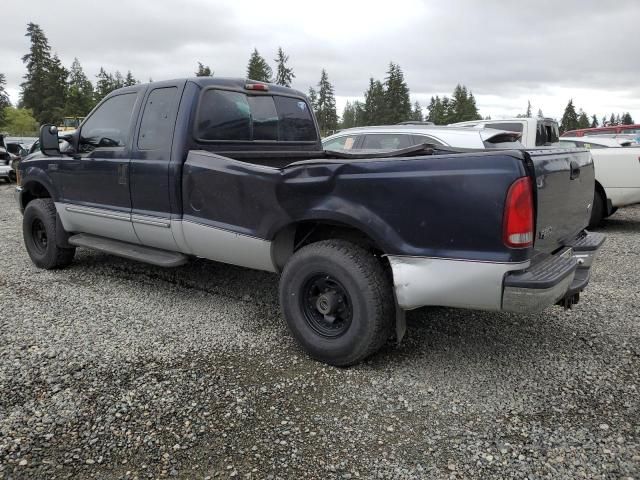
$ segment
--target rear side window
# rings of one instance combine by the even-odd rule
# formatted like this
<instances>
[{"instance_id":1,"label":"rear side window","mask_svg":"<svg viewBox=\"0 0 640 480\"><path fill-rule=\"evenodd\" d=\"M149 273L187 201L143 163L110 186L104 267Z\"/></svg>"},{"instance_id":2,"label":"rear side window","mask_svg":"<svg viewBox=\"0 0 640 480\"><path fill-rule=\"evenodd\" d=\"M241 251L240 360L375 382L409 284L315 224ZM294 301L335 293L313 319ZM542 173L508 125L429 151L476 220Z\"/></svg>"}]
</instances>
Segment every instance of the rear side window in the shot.
<instances>
[{"instance_id":1,"label":"rear side window","mask_svg":"<svg viewBox=\"0 0 640 480\"><path fill-rule=\"evenodd\" d=\"M432 137L425 136L421 135L413 135L413 139L415 144L417 145L427 143L427 144L440 145L444 145L444 143Z\"/></svg>"},{"instance_id":2,"label":"rear side window","mask_svg":"<svg viewBox=\"0 0 640 480\"><path fill-rule=\"evenodd\" d=\"M145 150L168 149L171 145L178 103L178 89L174 87L154 89L149 95L144 108L138 140L138 149Z\"/></svg>"},{"instance_id":3,"label":"rear side window","mask_svg":"<svg viewBox=\"0 0 640 480\"><path fill-rule=\"evenodd\" d=\"M390 150L399 149L408 147L412 145L410 135L406 134L369 134L365 136L361 149Z\"/></svg>"},{"instance_id":4,"label":"rear side window","mask_svg":"<svg viewBox=\"0 0 640 480\"><path fill-rule=\"evenodd\" d=\"M108 99L102 104L98 108L82 126L80 137L81 144L87 145L94 148L101 147L124 147L127 143L129 136L131 118L137 96L136 92L114 96Z\"/></svg>"},{"instance_id":5,"label":"rear side window","mask_svg":"<svg viewBox=\"0 0 640 480\"><path fill-rule=\"evenodd\" d=\"M357 137L354 135L346 135L328 141L323 144L323 148L326 150L352 150L355 144Z\"/></svg>"},{"instance_id":6,"label":"rear side window","mask_svg":"<svg viewBox=\"0 0 640 480\"><path fill-rule=\"evenodd\" d=\"M495 123L489 123L485 124L486 127L495 129L523 133L523 124L516 122L497 122Z\"/></svg>"},{"instance_id":7,"label":"rear side window","mask_svg":"<svg viewBox=\"0 0 640 480\"><path fill-rule=\"evenodd\" d=\"M264 95L248 95L238 92L210 89L203 93L196 122L196 138L207 141L317 141L315 123L307 105L303 100L289 97Z\"/></svg>"}]
</instances>

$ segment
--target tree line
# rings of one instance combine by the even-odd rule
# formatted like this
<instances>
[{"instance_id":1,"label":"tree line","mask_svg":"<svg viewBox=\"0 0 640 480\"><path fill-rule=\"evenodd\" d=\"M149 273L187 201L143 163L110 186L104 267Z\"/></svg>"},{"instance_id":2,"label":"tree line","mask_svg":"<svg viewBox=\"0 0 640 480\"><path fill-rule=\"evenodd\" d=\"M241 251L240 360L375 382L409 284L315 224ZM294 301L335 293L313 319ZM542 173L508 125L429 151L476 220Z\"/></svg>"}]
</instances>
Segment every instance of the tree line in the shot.
<instances>
[{"instance_id":1,"label":"tree line","mask_svg":"<svg viewBox=\"0 0 640 480\"><path fill-rule=\"evenodd\" d=\"M94 82L88 79L77 57L67 69L56 54L52 54L48 40L40 26L29 22L26 34L30 41L29 52L22 57L26 70L17 108L12 107L6 92L6 78L0 72L0 128L23 132L34 132L41 123L58 123L65 117L84 117L105 96L115 89L140 83L129 70L124 75L118 71L111 73L101 67ZM432 96L425 109L416 101L412 103L410 92L401 67L391 61L384 80L370 78L362 100L347 102L341 115L337 113L335 89L325 68L321 70L319 82L307 92L323 136L338 129L369 125L394 124L405 121L428 121L438 125L481 119L474 95L465 85L458 84L450 96ZM274 67L254 48L249 57L245 75L250 79L290 87L296 76L289 62L289 57L280 46L274 57ZM561 131L605 125L632 124L633 120L628 112L602 117L601 123L596 115L590 117L581 109L577 112L571 99L565 109L560 125ZM214 76L211 67L198 61L195 76ZM517 117L532 117L532 107L529 101L526 112ZM538 109L538 117L543 117L542 111Z\"/></svg>"},{"instance_id":2,"label":"tree line","mask_svg":"<svg viewBox=\"0 0 640 480\"><path fill-rule=\"evenodd\" d=\"M560 131L564 132L572 130L590 128L595 128L601 126L633 125L634 121L629 112L625 112L621 114L611 113L610 117L603 116L599 122L598 116L594 114L590 117L581 107L577 112L572 99L570 99L564 111L560 124Z\"/></svg>"}]
</instances>

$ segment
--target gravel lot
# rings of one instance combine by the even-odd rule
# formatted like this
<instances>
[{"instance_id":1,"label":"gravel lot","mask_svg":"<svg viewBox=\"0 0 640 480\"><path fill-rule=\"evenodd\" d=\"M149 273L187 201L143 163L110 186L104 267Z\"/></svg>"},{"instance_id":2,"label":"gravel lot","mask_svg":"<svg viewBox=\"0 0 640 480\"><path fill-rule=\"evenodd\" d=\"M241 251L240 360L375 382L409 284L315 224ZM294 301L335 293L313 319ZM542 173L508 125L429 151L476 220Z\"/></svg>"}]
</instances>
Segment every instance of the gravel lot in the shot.
<instances>
[{"instance_id":1,"label":"gravel lot","mask_svg":"<svg viewBox=\"0 0 640 480\"><path fill-rule=\"evenodd\" d=\"M558 307L530 316L428 308L408 314L408 335L400 347L390 344L368 362L351 369L328 368L307 358L289 336L278 312L277 276L199 260L175 270L165 270L79 249L74 265L64 271L44 272L33 267L22 245L21 217L12 200L13 186L2 184L0 194L0 478L335 478L640 478L640 207L619 210L603 227L609 237L594 268L591 284L578 306L566 312Z\"/></svg>"}]
</instances>

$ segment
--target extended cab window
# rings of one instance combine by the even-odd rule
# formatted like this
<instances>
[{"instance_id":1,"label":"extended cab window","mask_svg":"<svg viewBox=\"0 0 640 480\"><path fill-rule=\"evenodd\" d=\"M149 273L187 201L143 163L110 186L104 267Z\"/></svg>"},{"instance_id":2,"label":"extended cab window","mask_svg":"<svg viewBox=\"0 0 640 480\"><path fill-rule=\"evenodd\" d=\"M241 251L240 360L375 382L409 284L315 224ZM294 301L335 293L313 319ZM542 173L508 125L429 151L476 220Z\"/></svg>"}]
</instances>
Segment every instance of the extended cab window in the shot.
<instances>
[{"instance_id":1,"label":"extended cab window","mask_svg":"<svg viewBox=\"0 0 640 480\"><path fill-rule=\"evenodd\" d=\"M306 102L295 98L266 95L248 95L238 92L210 89L203 93L196 122L196 138L206 141L317 141L317 136L314 122Z\"/></svg>"},{"instance_id":2,"label":"extended cab window","mask_svg":"<svg viewBox=\"0 0 640 480\"><path fill-rule=\"evenodd\" d=\"M108 99L88 118L81 129L80 140L82 150L86 151L101 147L123 147L127 144L130 126L130 122L137 96L137 93L132 92L115 96Z\"/></svg>"},{"instance_id":3,"label":"extended cab window","mask_svg":"<svg viewBox=\"0 0 640 480\"><path fill-rule=\"evenodd\" d=\"M149 95L144 108L138 139L138 148L142 150L147 150L166 149L170 147L172 140L178 103L178 89L174 87L154 89Z\"/></svg>"}]
</instances>

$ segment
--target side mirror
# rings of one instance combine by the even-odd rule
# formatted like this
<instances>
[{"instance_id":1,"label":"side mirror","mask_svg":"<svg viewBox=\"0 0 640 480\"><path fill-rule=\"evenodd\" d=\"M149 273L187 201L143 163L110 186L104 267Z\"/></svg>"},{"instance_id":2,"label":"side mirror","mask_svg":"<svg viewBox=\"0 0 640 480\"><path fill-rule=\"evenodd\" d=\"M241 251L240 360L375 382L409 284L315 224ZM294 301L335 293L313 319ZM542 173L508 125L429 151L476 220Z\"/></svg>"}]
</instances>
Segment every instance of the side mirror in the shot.
<instances>
[{"instance_id":1,"label":"side mirror","mask_svg":"<svg viewBox=\"0 0 640 480\"><path fill-rule=\"evenodd\" d=\"M53 156L60 155L58 132L56 125L46 124L41 126L39 136L39 140L40 150L44 155Z\"/></svg>"}]
</instances>

